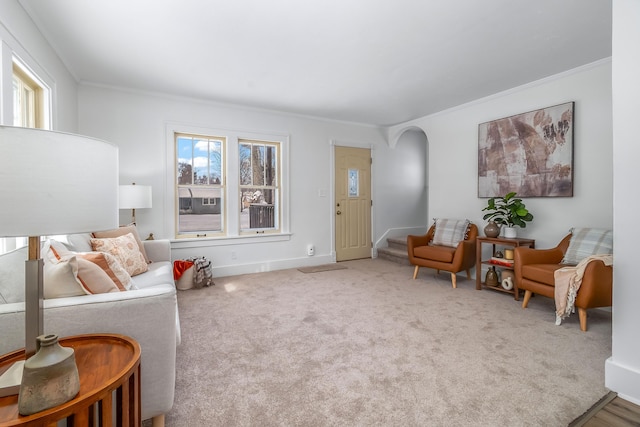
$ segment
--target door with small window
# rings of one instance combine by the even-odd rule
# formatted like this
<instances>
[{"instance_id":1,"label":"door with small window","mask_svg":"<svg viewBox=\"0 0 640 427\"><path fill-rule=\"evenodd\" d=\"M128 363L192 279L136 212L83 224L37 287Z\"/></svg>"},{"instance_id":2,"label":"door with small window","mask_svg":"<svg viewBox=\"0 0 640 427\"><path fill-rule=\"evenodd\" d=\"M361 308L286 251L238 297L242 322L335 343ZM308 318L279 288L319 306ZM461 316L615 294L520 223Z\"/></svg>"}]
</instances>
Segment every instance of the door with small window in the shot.
<instances>
[{"instance_id":1,"label":"door with small window","mask_svg":"<svg viewBox=\"0 0 640 427\"><path fill-rule=\"evenodd\" d=\"M369 149L346 147L335 147L335 221L336 261L343 261L371 257L372 244L371 235L371 154Z\"/></svg>"}]
</instances>

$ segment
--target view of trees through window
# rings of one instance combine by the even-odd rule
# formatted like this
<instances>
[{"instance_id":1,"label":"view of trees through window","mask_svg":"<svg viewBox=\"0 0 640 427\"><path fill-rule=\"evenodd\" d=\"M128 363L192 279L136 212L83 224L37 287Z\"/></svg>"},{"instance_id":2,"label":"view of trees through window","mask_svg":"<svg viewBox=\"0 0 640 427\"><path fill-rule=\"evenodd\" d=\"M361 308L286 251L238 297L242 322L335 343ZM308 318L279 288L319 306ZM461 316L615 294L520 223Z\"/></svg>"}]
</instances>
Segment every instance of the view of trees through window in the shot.
<instances>
[{"instance_id":1,"label":"view of trees through window","mask_svg":"<svg viewBox=\"0 0 640 427\"><path fill-rule=\"evenodd\" d=\"M223 154L224 138L204 137L193 135L177 134L176 139L178 210L178 234L194 234L219 233L223 231L223 213L222 209L224 193Z\"/></svg>"},{"instance_id":2,"label":"view of trees through window","mask_svg":"<svg viewBox=\"0 0 640 427\"><path fill-rule=\"evenodd\" d=\"M278 228L278 192L279 188L278 181L278 154L279 144L261 141L255 141L241 140L239 144L239 160L241 211L241 230L245 231L255 229L273 229Z\"/></svg>"},{"instance_id":3,"label":"view of trees through window","mask_svg":"<svg viewBox=\"0 0 640 427\"><path fill-rule=\"evenodd\" d=\"M230 138L219 136L208 136L183 133L175 133L176 162L177 226L177 237L196 237L273 232L280 229L279 208L280 200L280 181L279 170L280 142ZM238 163L228 164L225 155L226 150L237 150ZM233 197L232 205L228 204L227 189L240 198ZM230 215L234 216L232 221L224 221ZM227 173L231 174L232 180L226 178ZM235 230L225 229L230 224ZM226 188L231 182L232 188Z\"/></svg>"}]
</instances>

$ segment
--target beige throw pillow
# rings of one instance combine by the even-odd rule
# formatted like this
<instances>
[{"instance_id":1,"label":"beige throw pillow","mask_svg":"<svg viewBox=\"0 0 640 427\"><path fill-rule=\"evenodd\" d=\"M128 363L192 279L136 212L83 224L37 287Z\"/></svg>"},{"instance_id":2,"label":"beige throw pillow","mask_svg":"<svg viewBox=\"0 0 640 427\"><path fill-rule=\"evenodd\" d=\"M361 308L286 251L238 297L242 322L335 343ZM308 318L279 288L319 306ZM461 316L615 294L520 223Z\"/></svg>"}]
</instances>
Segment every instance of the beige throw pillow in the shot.
<instances>
[{"instance_id":1,"label":"beige throw pillow","mask_svg":"<svg viewBox=\"0 0 640 427\"><path fill-rule=\"evenodd\" d=\"M87 253L78 253L76 256L80 259L88 261L94 264L104 271L118 288L121 291L129 290L132 285L131 277L115 257L107 253L97 252L89 252Z\"/></svg>"},{"instance_id":2,"label":"beige throw pillow","mask_svg":"<svg viewBox=\"0 0 640 427\"><path fill-rule=\"evenodd\" d=\"M563 258L562 263L570 265L576 265L589 256L594 255L612 254L613 250L613 237L612 230L608 229L584 228L572 228L570 242L569 246Z\"/></svg>"},{"instance_id":3,"label":"beige throw pillow","mask_svg":"<svg viewBox=\"0 0 640 427\"><path fill-rule=\"evenodd\" d=\"M453 247L457 247L460 241L465 239L467 230L471 221L467 220L463 220L440 218L435 218L435 230L433 238L433 244Z\"/></svg>"},{"instance_id":4,"label":"beige throw pillow","mask_svg":"<svg viewBox=\"0 0 640 427\"><path fill-rule=\"evenodd\" d=\"M75 259L78 265L78 270L77 279L87 294L95 294L113 292L118 292L126 289L121 289L114 281L110 275L97 265L86 259L74 256L70 259Z\"/></svg>"},{"instance_id":5,"label":"beige throw pillow","mask_svg":"<svg viewBox=\"0 0 640 427\"><path fill-rule=\"evenodd\" d=\"M139 250L142 254L146 263L152 262L148 258L143 243L138 234L135 224L131 224L129 225L120 227L116 229L92 233L93 238L112 238L119 237L131 233L134 237L138 246Z\"/></svg>"},{"instance_id":6,"label":"beige throw pillow","mask_svg":"<svg viewBox=\"0 0 640 427\"><path fill-rule=\"evenodd\" d=\"M125 235L113 238L97 238L91 239L92 248L96 251L112 254L119 262L131 277L148 271L148 266L143 255L140 251L135 238L131 232Z\"/></svg>"}]
</instances>

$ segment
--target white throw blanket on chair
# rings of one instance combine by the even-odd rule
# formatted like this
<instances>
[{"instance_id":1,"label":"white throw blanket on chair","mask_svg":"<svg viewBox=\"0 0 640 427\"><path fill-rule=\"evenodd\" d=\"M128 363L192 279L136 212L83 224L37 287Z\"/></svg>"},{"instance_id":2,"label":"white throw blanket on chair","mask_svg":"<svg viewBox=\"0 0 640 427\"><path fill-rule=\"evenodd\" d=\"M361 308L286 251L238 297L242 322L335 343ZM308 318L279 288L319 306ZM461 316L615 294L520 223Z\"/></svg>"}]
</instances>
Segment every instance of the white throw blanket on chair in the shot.
<instances>
[{"instance_id":1,"label":"white throw blanket on chair","mask_svg":"<svg viewBox=\"0 0 640 427\"><path fill-rule=\"evenodd\" d=\"M592 255L585 258L575 266L569 266L558 269L554 272L555 286L556 325L560 325L562 320L575 311L575 300L579 289L581 285L585 269L589 262L596 260L602 260L606 266L613 265L613 256L608 254L603 255Z\"/></svg>"}]
</instances>

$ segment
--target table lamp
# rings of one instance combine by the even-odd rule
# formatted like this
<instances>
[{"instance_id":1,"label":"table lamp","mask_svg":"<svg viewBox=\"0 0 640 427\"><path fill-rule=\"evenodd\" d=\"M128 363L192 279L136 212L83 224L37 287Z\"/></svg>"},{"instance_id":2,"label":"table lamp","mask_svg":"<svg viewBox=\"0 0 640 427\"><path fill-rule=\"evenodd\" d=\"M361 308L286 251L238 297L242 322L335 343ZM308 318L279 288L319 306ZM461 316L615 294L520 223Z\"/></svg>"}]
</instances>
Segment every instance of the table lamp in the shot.
<instances>
[{"instance_id":1,"label":"table lamp","mask_svg":"<svg viewBox=\"0 0 640 427\"><path fill-rule=\"evenodd\" d=\"M152 208L152 187L144 185L137 185L134 183L130 185L119 185L119 209L132 209L132 223L136 224L135 211L137 209L148 208Z\"/></svg>"},{"instance_id":2,"label":"table lamp","mask_svg":"<svg viewBox=\"0 0 640 427\"><path fill-rule=\"evenodd\" d=\"M83 136L37 129L4 126L0 126L0 218L0 237L18 237L29 236L29 253L25 269L25 346L27 359L36 352L36 338L43 334L43 261L40 256L40 236L67 234L99 231L118 227L118 147L109 143Z\"/></svg>"}]
</instances>

